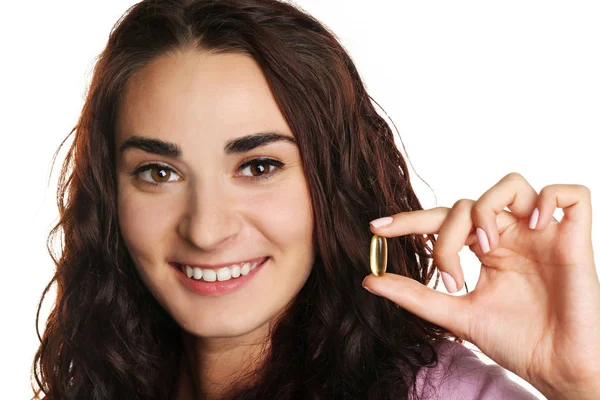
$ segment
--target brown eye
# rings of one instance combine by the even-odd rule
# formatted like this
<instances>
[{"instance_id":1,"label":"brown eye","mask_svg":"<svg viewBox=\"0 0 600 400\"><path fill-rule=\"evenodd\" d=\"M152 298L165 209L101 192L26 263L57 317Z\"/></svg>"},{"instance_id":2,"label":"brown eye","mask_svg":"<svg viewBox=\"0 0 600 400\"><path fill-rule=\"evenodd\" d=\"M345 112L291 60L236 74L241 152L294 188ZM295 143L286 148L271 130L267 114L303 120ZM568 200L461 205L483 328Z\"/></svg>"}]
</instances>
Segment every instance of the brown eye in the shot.
<instances>
[{"instance_id":1,"label":"brown eye","mask_svg":"<svg viewBox=\"0 0 600 400\"><path fill-rule=\"evenodd\" d=\"M251 172L253 176L258 176L263 175L266 171L267 173L269 169L266 162L256 162L250 166L250 172Z\"/></svg>"},{"instance_id":2,"label":"brown eye","mask_svg":"<svg viewBox=\"0 0 600 400\"><path fill-rule=\"evenodd\" d=\"M277 170L282 168L285 164L277 160L268 158L257 158L247 162L242 165L239 169L245 177L256 180L260 180L267 179ZM250 174L244 173L245 170L249 170Z\"/></svg>"},{"instance_id":3,"label":"brown eye","mask_svg":"<svg viewBox=\"0 0 600 400\"><path fill-rule=\"evenodd\" d=\"M169 169L162 166L157 166L156 168L152 168L151 171L151 176L154 181L159 183L166 182L168 181L171 174L171 172Z\"/></svg>"},{"instance_id":4,"label":"brown eye","mask_svg":"<svg viewBox=\"0 0 600 400\"><path fill-rule=\"evenodd\" d=\"M134 171L132 175L136 176L140 179L145 183L156 186L172 181L180 180L177 173L171 168L165 165L157 164L149 164L141 167Z\"/></svg>"}]
</instances>

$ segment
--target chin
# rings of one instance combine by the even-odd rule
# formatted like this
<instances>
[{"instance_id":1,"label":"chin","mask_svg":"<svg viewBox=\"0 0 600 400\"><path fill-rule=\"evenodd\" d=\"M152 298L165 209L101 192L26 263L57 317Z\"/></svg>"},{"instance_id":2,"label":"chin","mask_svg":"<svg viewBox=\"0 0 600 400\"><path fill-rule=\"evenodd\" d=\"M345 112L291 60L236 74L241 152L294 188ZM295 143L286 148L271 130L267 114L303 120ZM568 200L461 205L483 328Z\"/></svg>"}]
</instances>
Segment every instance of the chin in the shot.
<instances>
[{"instance_id":1,"label":"chin","mask_svg":"<svg viewBox=\"0 0 600 400\"><path fill-rule=\"evenodd\" d=\"M180 318L174 318L177 323L183 330L192 335L197 337L212 338L234 337L246 335L256 331L268 325L270 319L268 315L264 315L264 309L262 315L249 312L227 315L227 312L208 313L204 312L200 316L198 313L185 315Z\"/></svg>"}]
</instances>

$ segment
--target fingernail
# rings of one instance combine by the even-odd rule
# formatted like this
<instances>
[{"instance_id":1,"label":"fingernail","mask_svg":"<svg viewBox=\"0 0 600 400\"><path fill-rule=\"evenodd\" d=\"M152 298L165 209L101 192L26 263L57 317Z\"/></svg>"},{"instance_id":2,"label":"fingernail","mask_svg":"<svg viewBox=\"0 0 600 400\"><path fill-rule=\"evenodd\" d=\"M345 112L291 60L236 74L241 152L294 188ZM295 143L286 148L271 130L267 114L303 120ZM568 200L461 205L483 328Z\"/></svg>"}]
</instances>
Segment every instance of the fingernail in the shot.
<instances>
[{"instance_id":1,"label":"fingernail","mask_svg":"<svg viewBox=\"0 0 600 400\"><path fill-rule=\"evenodd\" d=\"M385 226L390 224L393 220L393 218L391 217L381 217L383 218L376 219L371 221L370 223L373 227L377 228Z\"/></svg>"},{"instance_id":2,"label":"fingernail","mask_svg":"<svg viewBox=\"0 0 600 400\"><path fill-rule=\"evenodd\" d=\"M446 289L449 293L453 293L457 292L457 286L455 281L451 275L445 272L441 272L443 282L446 288Z\"/></svg>"},{"instance_id":3,"label":"fingernail","mask_svg":"<svg viewBox=\"0 0 600 400\"><path fill-rule=\"evenodd\" d=\"M538 221L539 217L539 209L537 208L535 208L532 213L529 224L529 228L531 229L535 229L537 226Z\"/></svg>"},{"instance_id":4,"label":"fingernail","mask_svg":"<svg viewBox=\"0 0 600 400\"><path fill-rule=\"evenodd\" d=\"M476 233L480 246L481 249L484 254L490 251L490 247L488 239L486 234L484 230L480 228L476 228Z\"/></svg>"}]
</instances>

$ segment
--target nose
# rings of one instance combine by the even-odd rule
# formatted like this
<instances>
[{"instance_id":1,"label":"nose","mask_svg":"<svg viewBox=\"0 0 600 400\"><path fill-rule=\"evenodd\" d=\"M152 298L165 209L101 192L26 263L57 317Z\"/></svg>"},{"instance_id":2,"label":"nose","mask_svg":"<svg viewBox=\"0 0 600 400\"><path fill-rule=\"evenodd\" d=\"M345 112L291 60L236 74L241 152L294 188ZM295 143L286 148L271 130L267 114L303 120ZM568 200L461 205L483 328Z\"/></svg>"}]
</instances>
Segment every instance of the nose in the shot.
<instances>
[{"instance_id":1,"label":"nose","mask_svg":"<svg viewBox=\"0 0 600 400\"><path fill-rule=\"evenodd\" d=\"M210 185L212 187L191 191L187 210L180 222L178 228L180 235L197 247L206 251L215 250L237 235L241 226L239 218L235 211L235 197L218 185Z\"/></svg>"}]
</instances>

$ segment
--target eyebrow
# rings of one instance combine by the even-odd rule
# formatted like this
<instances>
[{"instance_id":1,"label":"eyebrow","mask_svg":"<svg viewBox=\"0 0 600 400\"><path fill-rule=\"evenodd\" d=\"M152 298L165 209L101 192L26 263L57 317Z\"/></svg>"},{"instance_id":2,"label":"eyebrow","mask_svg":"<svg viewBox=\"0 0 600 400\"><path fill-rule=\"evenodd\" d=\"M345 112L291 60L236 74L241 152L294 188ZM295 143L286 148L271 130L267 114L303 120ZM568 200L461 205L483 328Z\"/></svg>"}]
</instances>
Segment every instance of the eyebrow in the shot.
<instances>
[{"instance_id":1,"label":"eyebrow","mask_svg":"<svg viewBox=\"0 0 600 400\"><path fill-rule=\"evenodd\" d=\"M224 148L224 152L228 155L247 152L256 148L262 146L276 142L286 142L296 145L296 140L292 137L273 132L260 132L232 139L227 142ZM122 153L129 149L139 149L148 153L176 158L181 157L183 153L180 146L174 143L164 141L157 139L133 135L124 141L118 150Z\"/></svg>"}]
</instances>

